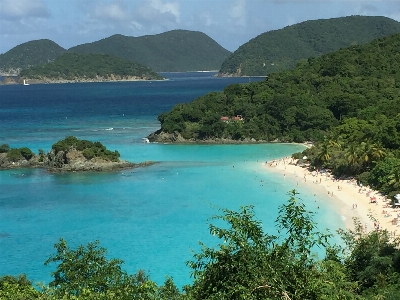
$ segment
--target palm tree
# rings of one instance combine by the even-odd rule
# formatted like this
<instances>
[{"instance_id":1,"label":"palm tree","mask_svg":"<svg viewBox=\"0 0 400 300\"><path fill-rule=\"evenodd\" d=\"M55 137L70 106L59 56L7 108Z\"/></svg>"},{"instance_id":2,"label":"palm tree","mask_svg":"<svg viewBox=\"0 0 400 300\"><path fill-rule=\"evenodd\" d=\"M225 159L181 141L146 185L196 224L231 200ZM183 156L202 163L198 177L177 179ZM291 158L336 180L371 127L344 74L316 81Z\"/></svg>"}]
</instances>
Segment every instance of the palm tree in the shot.
<instances>
[{"instance_id":1,"label":"palm tree","mask_svg":"<svg viewBox=\"0 0 400 300\"><path fill-rule=\"evenodd\" d=\"M345 153L345 158L350 168L353 172L358 170L359 169L360 169L362 162L360 154L360 148L358 144L352 143L346 148Z\"/></svg>"},{"instance_id":2,"label":"palm tree","mask_svg":"<svg viewBox=\"0 0 400 300\"><path fill-rule=\"evenodd\" d=\"M394 190L400 190L400 165L398 165L393 168L388 176L388 182L387 184Z\"/></svg>"},{"instance_id":3,"label":"palm tree","mask_svg":"<svg viewBox=\"0 0 400 300\"><path fill-rule=\"evenodd\" d=\"M376 163L379 160L383 159L386 155L386 151L385 148L383 148L381 144L373 144L373 145L371 149L372 150L370 154L371 154L372 159L375 160L372 162Z\"/></svg>"},{"instance_id":4,"label":"palm tree","mask_svg":"<svg viewBox=\"0 0 400 300\"><path fill-rule=\"evenodd\" d=\"M339 144L335 141L327 138L326 136L319 146L319 150L316 156L316 160L323 165L327 163L331 158L331 154L333 149L335 148L339 148L340 150L340 144Z\"/></svg>"}]
</instances>

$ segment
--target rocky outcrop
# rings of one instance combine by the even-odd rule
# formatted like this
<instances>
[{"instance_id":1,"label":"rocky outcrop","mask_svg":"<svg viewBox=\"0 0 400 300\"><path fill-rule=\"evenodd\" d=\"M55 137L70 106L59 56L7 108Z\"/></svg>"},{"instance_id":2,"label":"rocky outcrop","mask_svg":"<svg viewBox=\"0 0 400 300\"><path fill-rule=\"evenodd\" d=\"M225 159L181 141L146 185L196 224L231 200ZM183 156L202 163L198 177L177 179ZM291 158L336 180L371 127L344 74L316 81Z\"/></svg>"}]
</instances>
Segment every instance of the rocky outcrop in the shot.
<instances>
[{"instance_id":1,"label":"rocky outcrop","mask_svg":"<svg viewBox=\"0 0 400 300\"><path fill-rule=\"evenodd\" d=\"M72 150L65 153L63 150L56 153L52 150L46 155L36 155L28 161L24 159L14 162L9 160L6 153L0 153L0 169L29 168L45 168L49 171L54 173L65 172L82 172L89 171L102 172L113 171L130 168L143 167L153 165L155 162L148 161L140 163L134 163L122 160L116 161L110 161L98 158L95 158L88 160L84 157L80 151Z\"/></svg>"},{"instance_id":2,"label":"rocky outcrop","mask_svg":"<svg viewBox=\"0 0 400 300\"><path fill-rule=\"evenodd\" d=\"M164 132L160 130L159 130L146 137L148 138L150 142L169 143L185 143L190 142L190 140L184 139L180 133L179 132L169 133Z\"/></svg>"},{"instance_id":3,"label":"rocky outcrop","mask_svg":"<svg viewBox=\"0 0 400 300\"><path fill-rule=\"evenodd\" d=\"M134 163L122 160L115 161L111 161L103 159L96 157L91 159L87 159L83 156L82 152L72 149L67 152L61 151L57 153L53 150L50 151L44 164L45 167L51 172L75 172L94 171L99 172L119 170L124 169L131 168L148 166L154 164L154 162L150 162Z\"/></svg>"},{"instance_id":4,"label":"rocky outcrop","mask_svg":"<svg viewBox=\"0 0 400 300\"><path fill-rule=\"evenodd\" d=\"M261 143L265 143L268 141L260 140L256 140L253 138L247 138L240 140L231 139L227 138L220 138L198 139L185 139L180 133L176 131L172 133L163 132L162 130L159 130L153 133L152 133L147 137L150 142L161 143L197 143L202 144L200 143L209 144L250 144Z\"/></svg>"},{"instance_id":5,"label":"rocky outcrop","mask_svg":"<svg viewBox=\"0 0 400 300\"><path fill-rule=\"evenodd\" d=\"M5 76L2 81L0 81L1 84L9 85L12 84L17 84L17 82L15 78L9 76Z\"/></svg>"},{"instance_id":6,"label":"rocky outcrop","mask_svg":"<svg viewBox=\"0 0 400 300\"><path fill-rule=\"evenodd\" d=\"M29 160L23 159L23 158L17 161L15 161L9 160L6 153L0 153L0 170L3 169L25 168L39 167L43 166L43 162L40 161L40 157L38 155L33 157Z\"/></svg>"}]
</instances>

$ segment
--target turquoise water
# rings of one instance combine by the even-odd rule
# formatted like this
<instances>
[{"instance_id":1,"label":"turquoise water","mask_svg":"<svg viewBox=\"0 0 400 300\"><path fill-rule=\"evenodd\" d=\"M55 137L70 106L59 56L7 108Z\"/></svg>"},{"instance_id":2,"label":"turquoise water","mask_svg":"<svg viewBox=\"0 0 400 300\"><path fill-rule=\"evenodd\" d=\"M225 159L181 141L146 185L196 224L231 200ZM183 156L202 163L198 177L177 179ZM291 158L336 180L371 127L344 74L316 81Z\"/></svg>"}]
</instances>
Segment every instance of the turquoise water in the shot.
<instances>
[{"instance_id":1,"label":"turquoise water","mask_svg":"<svg viewBox=\"0 0 400 300\"><path fill-rule=\"evenodd\" d=\"M321 199L316 202L312 192L297 186L293 180L266 171L263 167L264 161L289 155L304 148L300 145L276 144L250 145L171 145L142 143L140 139L158 128L157 114L172 107L174 103L186 102L208 91L219 90L238 79L218 79L202 74L174 74L169 82L109 84L55 85L29 86L32 90L28 92L22 86L0 87L0 128L0 143L9 143L11 147L28 146L34 149L50 149L52 143L68 135L100 141L110 149L118 149L123 159L137 162L151 160L160 162L152 166L104 174L93 173L49 174L44 170L9 170L0 172L0 275L26 273L31 280L49 282L54 266L44 267L43 262L54 252L53 245L62 236L72 247L98 239L108 250L108 256L125 260L124 269L131 273L143 268L157 283L162 283L168 273L179 287L190 282L190 270L185 264L199 248L198 241L211 245L217 242L209 233L207 219L218 212L215 207L237 209L243 205L254 204L257 217L262 222L266 232L275 233L274 222L277 216L278 206L288 200L287 191L298 187L309 210L319 211L317 221L324 227L338 228L342 220L327 203L321 206Z\"/></svg>"}]
</instances>

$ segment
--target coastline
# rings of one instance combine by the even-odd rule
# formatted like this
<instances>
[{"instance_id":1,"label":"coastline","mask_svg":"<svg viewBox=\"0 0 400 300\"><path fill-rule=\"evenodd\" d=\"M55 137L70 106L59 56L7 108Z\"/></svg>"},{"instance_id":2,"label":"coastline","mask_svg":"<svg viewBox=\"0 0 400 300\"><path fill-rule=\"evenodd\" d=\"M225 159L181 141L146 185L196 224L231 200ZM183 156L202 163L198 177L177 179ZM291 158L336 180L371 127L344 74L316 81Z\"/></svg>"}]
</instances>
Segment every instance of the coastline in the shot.
<instances>
[{"instance_id":1,"label":"coastline","mask_svg":"<svg viewBox=\"0 0 400 300\"><path fill-rule=\"evenodd\" d=\"M297 182L297 185L305 185L313 191L316 197L324 195L328 197L344 221L344 228L354 230L354 225L353 218L357 218L367 232L378 229L385 229L394 236L400 235L400 223L397 215L400 214L400 209L391 208L388 204L389 200L378 192L373 190L368 187L362 187L358 186L355 180L339 180L335 178L329 173L310 172L307 168L296 165L296 160L287 157L281 159L263 163L263 168L269 171L278 173L284 178L289 177ZM393 220L397 217L397 225Z\"/></svg>"}]
</instances>

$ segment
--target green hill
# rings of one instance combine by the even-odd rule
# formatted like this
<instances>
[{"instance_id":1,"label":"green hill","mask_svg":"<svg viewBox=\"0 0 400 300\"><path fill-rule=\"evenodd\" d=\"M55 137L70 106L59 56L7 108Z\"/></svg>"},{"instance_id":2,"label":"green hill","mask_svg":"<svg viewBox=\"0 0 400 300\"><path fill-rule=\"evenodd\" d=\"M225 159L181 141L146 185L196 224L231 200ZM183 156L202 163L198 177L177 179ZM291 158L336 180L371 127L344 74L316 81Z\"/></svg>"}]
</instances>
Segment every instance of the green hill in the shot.
<instances>
[{"instance_id":1,"label":"green hill","mask_svg":"<svg viewBox=\"0 0 400 300\"><path fill-rule=\"evenodd\" d=\"M58 57L63 54L66 50L54 42L50 40L46 39L41 39L27 42L17 46L5 53L0 55L0 73L7 73L16 74L22 69L28 68L32 66L48 63L54 61Z\"/></svg>"},{"instance_id":2,"label":"green hill","mask_svg":"<svg viewBox=\"0 0 400 300\"><path fill-rule=\"evenodd\" d=\"M54 62L29 68L21 71L20 76L23 79L28 79L40 81L107 81L124 80L147 79L163 79L158 74L147 68L141 65L121 58L103 54L86 54L66 53L57 58Z\"/></svg>"},{"instance_id":3,"label":"green hill","mask_svg":"<svg viewBox=\"0 0 400 300\"><path fill-rule=\"evenodd\" d=\"M260 35L241 46L223 62L219 74L222 75L234 75L238 76L255 75L266 75L270 73L293 68L298 60L310 57L317 57L323 54L329 53L351 45L364 44L378 38L400 32L400 22L384 17L356 16L345 17L321 20L317 20L307 21L277 30L266 32Z\"/></svg>"},{"instance_id":4,"label":"green hill","mask_svg":"<svg viewBox=\"0 0 400 300\"><path fill-rule=\"evenodd\" d=\"M181 30L175 30L155 35L150 35L138 37L131 37L120 35L115 35L92 43L84 44L71 48L67 51L78 53L96 53L109 54L140 63L156 71L189 71L212 70L218 70L221 66L222 61L231 53L222 47L216 42L205 34L200 32Z\"/></svg>"},{"instance_id":5,"label":"green hill","mask_svg":"<svg viewBox=\"0 0 400 300\"><path fill-rule=\"evenodd\" d=\"M345 118L356 117L363 120L372 120L382 114L398 122L400 111L400 50L400 33L362 45L357 45L315 58L300 61L294 70L270 74L263 82L239 85L231 85L225 88L223 92L206 94L190 103L176 105L170 112L161 114L159 118L162 133L173 134L180 133L184 139L205 140L218 138L236 140L251 139L269 141L296 141L315 140ZM243 120L233 120L232 116L242 115ZM400 146L399 140L386 147ZM383 144L389 143L390 138L381 140ZM223 115L232 119L220 120Z\"/></svg>"}]
</instances>

